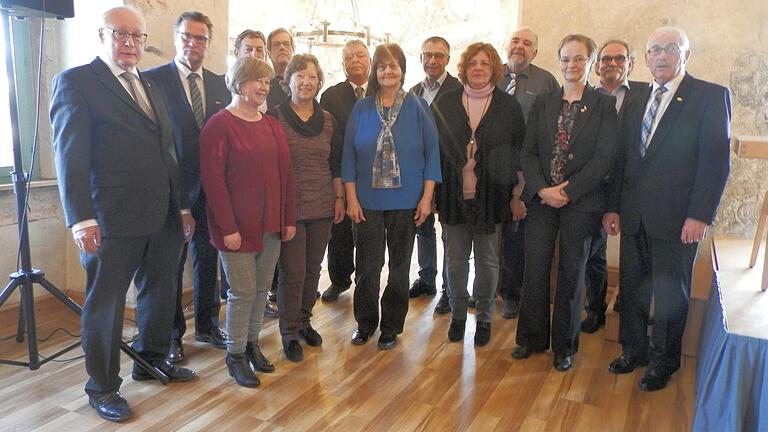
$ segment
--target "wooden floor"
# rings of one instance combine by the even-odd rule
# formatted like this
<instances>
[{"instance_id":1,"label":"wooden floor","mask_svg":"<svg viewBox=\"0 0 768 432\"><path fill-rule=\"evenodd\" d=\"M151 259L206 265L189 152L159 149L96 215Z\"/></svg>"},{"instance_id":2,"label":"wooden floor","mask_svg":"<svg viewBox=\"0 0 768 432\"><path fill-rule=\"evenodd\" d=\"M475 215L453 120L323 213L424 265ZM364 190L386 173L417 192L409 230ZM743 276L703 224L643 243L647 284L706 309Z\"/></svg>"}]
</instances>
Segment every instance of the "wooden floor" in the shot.
<instances>
[{"instance_id":1,"label":"wooden floor","mask_svg":"<svg viewBox=\"0 0 768 432\"><path fill-rule=\"evenodd\" d=\"M346 292L336 304L318 304L313 322L325 341L321 348L305 347L305 360L297 365L283 358L276 321L270 320L262 334L262 345L267 356L276 363L276 373L259 375L263 385L257 389L239 388L228 375L223 360L224 352L193 341L191 333L185 337L186 366L196 370L200 378L193 382L167 385L131 381L131 361L123 355L123 393L137 415L131 422L120 425L101 420L89 406L82 389L86 378L83 360L47 364L37 371L11 366L0 366L0 431L50 430L55 431L142 431L146 430L221 431L279 430L294 431L418 430L433 431L687 431L692 426L695 360L686 357L666 390L649 394L636 389L641 371L619 377L608 372L607 365L619 352L619 345L604 341L602 332L583 336L573 370L562 374L551 367L552 352L514 362L509 355L514 343L516 321L494 317L492 343L478 350L473 346L474 320L470 315L465 343L448 343L446 335L450 317L432 314L436 298L423 298L412 301L404 333L393 351L378 351L375 338L364 346L354 346L348 341L355 326L351 311L351 296ZM78 334L77 320L55 302L38 302L40 338L59 326ZM0 357L24 359L27 347L12 340L0 341ZM0 337L15 333L15 312L6 307L0 310ZM60 332L49 341L41 344L43 353L51 353L73 340ZM79 348L64 357L73 357L83 353Z\"/></svg>"}]
</instances>

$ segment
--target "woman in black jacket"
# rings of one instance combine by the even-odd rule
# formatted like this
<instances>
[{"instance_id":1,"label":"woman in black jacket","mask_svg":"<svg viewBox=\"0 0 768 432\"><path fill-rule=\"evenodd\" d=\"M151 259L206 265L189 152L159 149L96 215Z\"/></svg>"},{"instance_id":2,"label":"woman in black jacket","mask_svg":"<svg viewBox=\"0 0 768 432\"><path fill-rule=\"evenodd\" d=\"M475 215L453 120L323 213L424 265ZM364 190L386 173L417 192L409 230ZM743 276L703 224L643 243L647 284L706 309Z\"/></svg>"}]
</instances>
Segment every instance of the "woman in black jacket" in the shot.
<instances>
[{"instance_id":1,"label":"woman in black jacket","mask_svg":"<svg viewBox=\"0 0 768 432\"><path fill-rule=\"evenodd\" d=\"M461 341L464 335L469 295L467 288L470 255L474 248L475 271L474 296L476 300L476 319L475 346L487 345L491 335L491 320L499 274L499 246L502 233L501 224L511 218L512 189L517 181L518 155L525 133L525 123L521 108L515 98L494 87L503 74L501 61L496 51L489 43L474 43L465 50L458 65L458 77L465 87L445 93L432 105L437 123L440 143L443 183L437 186L437 208L446 239L445 243L448 274L448 291L452 312L452 319L448 334L449 341Z\"/></svg>"},{"instance_id":2,"label":"woman in black jacket","mask_svg":"<svg viewBox=\"0 0 768 432\"><path fill-rule=\"evenodd\" d=\"M587 84L587 78L596 56L595 42L583 35L569 35L562 40L558 50L560 66L564 79L563 87L537 99L528 119L528 128L521 158L526 184L522 197L528 204L528 214L525 231L526 245L521 307L516 337L518 346L512 352L512 358L522 359L548 348L550 340L550 272L556 241L559 235L559 259L551 334L555 368L562 372L572 367L572 355L578 351L582 299L580 293L592 237L598 233L607 201L600 183L608 173L614 154L617 118L614 97L598 93Z\"/></svg>"}]
</instances>

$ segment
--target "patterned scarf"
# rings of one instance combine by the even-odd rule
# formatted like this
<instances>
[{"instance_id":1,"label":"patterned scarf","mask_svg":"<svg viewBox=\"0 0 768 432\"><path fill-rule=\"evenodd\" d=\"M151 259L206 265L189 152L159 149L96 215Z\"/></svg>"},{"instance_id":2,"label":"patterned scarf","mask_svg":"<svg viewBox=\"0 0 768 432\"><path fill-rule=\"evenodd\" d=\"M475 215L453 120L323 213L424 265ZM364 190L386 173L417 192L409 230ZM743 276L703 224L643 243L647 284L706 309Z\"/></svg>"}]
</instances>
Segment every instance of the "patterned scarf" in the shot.
<instances>
[{"instance_id":1,"label":"patterned scarf","mask_svg":"<svg viewBox=\"0 0 768 432\"><path fill-rule=\"evenodd\" d=\"M372 170L372 188L377 189L391 189L401 187L400 169L393 136L392 132L392 128L396 121L406 95L405 91L401 87L397 94L394 103L390 109L388 115L385 114L383 105L379 96L376 97L376 109L381 120L382 126L377 139L377 148Z\"/></svg>"}]
</instances>

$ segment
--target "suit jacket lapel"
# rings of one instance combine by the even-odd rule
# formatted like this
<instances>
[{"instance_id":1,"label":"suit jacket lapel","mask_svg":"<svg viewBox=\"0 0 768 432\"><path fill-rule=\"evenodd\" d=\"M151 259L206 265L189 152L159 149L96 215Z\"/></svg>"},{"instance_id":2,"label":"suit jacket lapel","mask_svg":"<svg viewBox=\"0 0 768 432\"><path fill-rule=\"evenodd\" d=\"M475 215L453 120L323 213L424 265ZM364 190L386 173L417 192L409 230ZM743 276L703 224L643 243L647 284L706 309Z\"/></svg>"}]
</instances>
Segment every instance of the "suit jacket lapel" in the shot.
<instances>
[{"instance_id":1,"label":"suit jacket lapel","mask_svg":"<svg viewBox=\"0 0 768 432\"><path fill-rule=\"evenodd\" d=\"M216 112L222 108L225 103L213 89L212 84L218 77L212 72L206 69L203 69L206 104L206 111L205 113L206 121Z\"/></svg>"},{"instance_id":2,"label":"suit jacket lapel","mask_svg":"<svg viewBox=\"0 0 768 432\"><path fill-rule=\"evenodd\" d=\"M664 143L666 136L672 127L686 100L692 86L692 80L688 74L686 74L672 98L657 126L650 143L646 155L646 159L655 152L655 149Z\"/></svg>"},{"instance_id":3,"label":"suit jacket lapel","mask_svg":"<svg viewBox=\"0 0 768 432\"><path fill-rule=\"evenodd\" d=\"M550 138L554 139L556 129L563 95L563 91L561 87L560 89L551 93L547 97L546 115L547 125L547 129L550 133ZM549 140L549 145L551 146L553 140Z\"/></svg>"},{"instance_id":4,"label":"suit jacket lapel","mask_svg":"<svg viewBox=\"0 0 768 432\"><path fill-rule=\"evenodd\" d=\"M91 64L92 69L101 83L108 89L116 95L119 99L132 108L141 115L149 119L137 103L113 74L109 68L100 58L96 58Z\"/></svg>"},{"instance_id":5,"label":"suit jacket lapel","mask_svg":"<svg viewBox=\"0 0 768 432\"><path fill-rule=\"evenodd\" d=\"M581 106L575 114L574 125L571 133L570 142L572 147L590 115L595 110L596 98L595 92L588 84L583 93L581 101Z\"/></svg>"},{"instance_id":6,"label":"suit jacket lapel","mask_svg":"<svg viewBox=\"0 0 768 432\"><path fill-rule=\"evenodd\" d=\"M183 110L185 121L186 122L197 127L197 123L188 100L186 94L178 69L174 61L170 61L168 70L169 74L168 78L174 87L174 93L176 97L175 103Z\"/></svg>"}]
</instances>

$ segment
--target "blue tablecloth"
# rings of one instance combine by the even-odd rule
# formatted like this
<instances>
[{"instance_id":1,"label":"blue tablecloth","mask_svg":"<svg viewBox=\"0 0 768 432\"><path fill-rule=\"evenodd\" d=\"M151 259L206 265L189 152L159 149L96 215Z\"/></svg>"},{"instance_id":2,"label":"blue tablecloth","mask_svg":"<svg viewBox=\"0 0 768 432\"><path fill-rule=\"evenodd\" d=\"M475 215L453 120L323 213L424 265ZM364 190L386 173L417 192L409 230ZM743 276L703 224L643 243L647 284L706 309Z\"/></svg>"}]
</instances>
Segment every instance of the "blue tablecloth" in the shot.
<instances>
[{"instance_id":1,"label":"blue tablecloth","mask_svg":"<svg viewBox=\"0 0 768 432\"><path fill-rule=\"evenodd\" d=\"M712 292L708 300L706 317L703 325L698 363L695 408L694 431L713 432L768 431L768 340L737 335L728 333L723 311L722 292L716 276L713 282Z\"/></svg>"}]
</instances>

